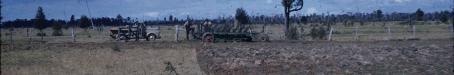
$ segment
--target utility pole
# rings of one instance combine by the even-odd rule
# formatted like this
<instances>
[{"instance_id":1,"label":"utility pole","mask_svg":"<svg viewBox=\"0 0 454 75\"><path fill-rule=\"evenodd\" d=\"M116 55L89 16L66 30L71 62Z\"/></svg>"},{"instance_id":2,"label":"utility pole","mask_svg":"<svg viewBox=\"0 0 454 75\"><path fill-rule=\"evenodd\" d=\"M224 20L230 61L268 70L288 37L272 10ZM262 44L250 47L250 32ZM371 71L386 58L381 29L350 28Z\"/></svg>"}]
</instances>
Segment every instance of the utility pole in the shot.
<instances>
[{"instance_id":1,"label":"utility pole","mask_svg":"<svg viewBox=\"0 0 454 75\"><path fill-rule=\"evenodd\" d=\"M86 4L86 9L87 7L88 14L90 18L89 18L91 22L90 22L92 26L93 31L95 28L93 21L93 17L92 17L90 8L89 7L88 0L85 0Z\"/></svg>"}]
</instances>

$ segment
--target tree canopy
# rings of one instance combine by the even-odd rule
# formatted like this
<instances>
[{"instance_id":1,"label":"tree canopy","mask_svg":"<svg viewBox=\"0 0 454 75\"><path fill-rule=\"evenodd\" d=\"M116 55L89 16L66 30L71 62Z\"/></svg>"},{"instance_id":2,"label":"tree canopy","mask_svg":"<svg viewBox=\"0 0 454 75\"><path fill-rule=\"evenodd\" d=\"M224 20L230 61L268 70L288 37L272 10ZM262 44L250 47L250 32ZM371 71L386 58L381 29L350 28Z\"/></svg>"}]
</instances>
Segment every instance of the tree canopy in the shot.
<instances>
[{"instance_id":1,"label":"tree canopy","mask_svg":"<svg viewBox=\"0 0 454 75\"><path fill-rule=\"evenodd\" d=\"M415 11L416 17L417 22L418 21L422 21L423 19L424 13L421 9L417 9L416 13Z\"/></svg>"},{"instance_id":2,"label":"tree canopy","mask_svg":"<svg viewBox=\"0 0 454 75\"><path fill-rule=\"evenodd\" d=\"M240 24L245 24L249 23L249 16L248 16L246 11L242 8L237 8L239 9L236 9L235 19L239 21Z\"/></svg>"},{"instance_id":3,"label":"tree canopy","mask_svg":"<svg viewBox=\"0 0 454 75\"><path fill-rule=\"evenodd\" d=\"M81 28L85 28L84 29L89 27L91 22L90 21L88 17L84 15L82 17L81 15L79 27Z\"/></svg>"},{"instance_id":4,"label":"tree canopy","mask_svg":"<svg viewBox=\"0 0 454 75\"><path fill-rule=\"evenodd\" d=\"M35 26L35 28L41 31L41 30L46 28L47 27L46 24L46 19L45 15L43 11L43 8L42 7L38 7L37 13L34 20Z\"/></svg>"}]
</instances>

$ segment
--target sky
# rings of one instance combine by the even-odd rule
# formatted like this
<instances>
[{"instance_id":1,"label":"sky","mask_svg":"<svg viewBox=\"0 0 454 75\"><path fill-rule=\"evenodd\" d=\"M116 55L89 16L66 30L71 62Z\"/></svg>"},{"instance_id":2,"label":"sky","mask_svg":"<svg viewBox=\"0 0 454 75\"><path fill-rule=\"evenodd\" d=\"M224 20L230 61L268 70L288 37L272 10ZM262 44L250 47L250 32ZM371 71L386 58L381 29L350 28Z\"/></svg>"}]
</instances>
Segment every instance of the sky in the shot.
<instances>
[{"instance_id":1,"label":"sky","mask_svg":"<svg viewBox=\"0 0 454 75\"><path fill-rule=\"evenodd\" d=\"M162 19L171 15L173 15L178 18L185 18L188 16L201 19L206 18L216 18L222 16L228 17L234 15L237 8L244 8L249 15L279 15L283 13L283 8L281 4L281 0L2 0L3 2L2 15L5 20L24 19L30 19L35 17L38 6L43 7L47 19L62 19L67 20L72 15L78 16L85 15L95 17L114 17L120 14L124 17L131 17L143 20L151 20ZM305 4L302 10L292 14L300 15L329 13L332 14L341 14L349 12L364 12L369 13L374 10L381 9L386 13L397 12L414 12L419 8L427 12L439 11L444 10L449 10L454 4L454 0L304 0Z\"/></svg>"}]
</instances>

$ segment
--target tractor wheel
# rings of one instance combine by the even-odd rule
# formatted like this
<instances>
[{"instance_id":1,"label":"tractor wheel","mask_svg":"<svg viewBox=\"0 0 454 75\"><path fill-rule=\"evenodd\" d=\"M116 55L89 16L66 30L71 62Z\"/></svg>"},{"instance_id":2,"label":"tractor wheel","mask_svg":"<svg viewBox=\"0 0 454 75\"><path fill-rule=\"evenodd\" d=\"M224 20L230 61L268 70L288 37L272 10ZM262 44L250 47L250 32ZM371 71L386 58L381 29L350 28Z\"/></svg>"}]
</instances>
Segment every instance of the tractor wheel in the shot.
<instances>
[{"instance_id":1,"label":"tractor wheel","mask_svg":"<svg viewBox=\"0 0 454 75\"><path fill-rule=\"evenodd\" d=\"M146 36L149 36L145 39L148 41L151 39L152 40L156 40L157 38L157 36L155 34L151 33Z\"/></svg>"},{"instance_id":2,"label":"tractor wheel","mask_svg":"<svg viewBox=\"0 0 454 75\"><path fill-rule=\"evenodd\" d=\"M215 39L213 35L207 34L209 35L205 35L203 39L203 42L212 43L214 43Z\"/></svg>"}]
</instances>

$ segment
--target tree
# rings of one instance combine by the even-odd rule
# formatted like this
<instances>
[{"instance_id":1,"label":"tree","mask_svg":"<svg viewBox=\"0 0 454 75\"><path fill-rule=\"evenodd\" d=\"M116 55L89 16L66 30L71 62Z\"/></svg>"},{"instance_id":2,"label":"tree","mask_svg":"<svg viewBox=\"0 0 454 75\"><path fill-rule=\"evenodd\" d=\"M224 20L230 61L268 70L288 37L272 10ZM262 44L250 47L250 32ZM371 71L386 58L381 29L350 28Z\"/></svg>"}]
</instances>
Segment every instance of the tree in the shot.
<instances>
[{"instance_id":1,"label":"tree","mask_svg":"<svg viewBox=\"0 0 454 75\"><path fill-rule=\"evenodd\" d=\"M236 10L235 19L239 21L240 24L245 24L249 23L249 18L248 17L250 16L248 16L246 11L242 8L237 8Z\"/></svg>"},{"instance_id":2,"label":"tree","mask_svg":"<svg viewBox=\"0 0 454 75\"><path fill-rule=\"evenodd\" d=\"M1 16L2 15L1 11L2 7L1 3L2 5L2 1L0 0L0 24L1 24L1 20L4 18ZM2 25L0 25L0 26L1 26Z\"/></svg>"},{"instance_id":3,"label":"tree","mask_svg":"<svg viewBox=\"0 0 454 75\"><path fill-rule=\"evenodd\" d=\"M91 22L87 16L83 15L82 15L80 19L80 22L79 27L84 29L84 30L88 35L89 39L91 36L88 31L89 30L87 30L91 23Z\"/></svg>"},{"instance_id":4,"label":"tree","mask_svg":"<svg viewBox=\"0 0 454 75\"><path fill-rule=\"evenodd\" d=\"M71 26L71 33L73 40L74 43L76 41L75 36L75 29L74 29L77 25L77 23L75 19L75 16L73 15L72 14L69 22L68 25Z\"/></svg>"},{"instance_id":5,"label":"tree","mask_svg":"<svg viewBox=\"0 0 454 75\"><path fill-rule=\"evenodd\" d=\"M285 34L288 39L289 37L290 36L288 32L289 32L290 22L290 13L292 12L301 10L303 8L303 4L304 4L303 0L282 0L282 4L284 8L285 24L286 25L285 28Z\"/></svg>"},{"instance_id":6,"label":"tree","mask_svg":"<svg viewBox=\"0 0 454 75\"><path fill-rule=\"evenodd\" d=\"M38 36L41 36L41 40L43 40L43 36L45 36L45 32L44 34L43 29L45 29L47 27L46 24L46 19L45 15L41 6L37 8L39 9L38 10L34 20L35 26L35 28L39 30Z\"/></svg>"},{"instance_id":7,"label":"tree","mask_svg":"<svg viewBox=\"0 0 454 75\"><path fill-rule=\"evenodd\" d=\"M1 38L2 37L1 32L2 31L1 28L3 25L2 21L3 17L1 15L2 4L1 6L2 2L1 0L0 1L0 37ZM0 42L1 44L2 40L0 39Z\"/></svg>"},{"instance_id":8,"label":"tree","mask_svg":"<svg viewBox=\"0 0 454 75\"><path fill-rule=\"evenodd\" d=\"M418 21L422 21L423 19L424 13L421 9L417 9L416 13L415 11L416 19Z\"/></svg>"},{"instance_id":9,"label":"tree","mask_svg":"<svg viewBox=\"0 0 454 75\"><path fill-rule=\"evenodd\" d=\"M75 20L75 16L73 15L71 15L70 20L68 23L69 26L71 27L75 27L77 24Z\"/></svg>"},{"instance_id":10,"label":"tree","mask_svg":"<svg viewBox=\"0 0 454 75\"><path fill-rule=\"evenodd\" d=\"M51 21L53 31L52 36L62 36L63 34L62 30L62 26L64 21L58 20L51 20L50 23Z\"/></svg>"},{"instance_id":11,"label":"tree","mask_svg":"<svg viewBox=\"0 0 454 75\"><path fill-rule=\"evenodd\" d=\"M172 15L170 15L169 18L169 22L173 22L174 19Z\"/></svg>"},{"instance_id":12,"label":"tree","mask_svg":"<svg viewBox=\"0 0 454 75\"><path fill-rule=\"evenodd\" d=\"M377 21L381 21L383 18L383 14L382 10L379 9L379 10L374 11L373 14L374 14Z\"/></svg>"},{"instance_id":13,"label":"tree","mask_svg":"<svg viewBox=\"0 0 454 75\"><path fill-rule=\"evenodd\" d=\"M124 22L122 21L124 20L122 16L119 14L118 14L116 18L116 24L123 25Z\"/></svg>"}]
</instances>

